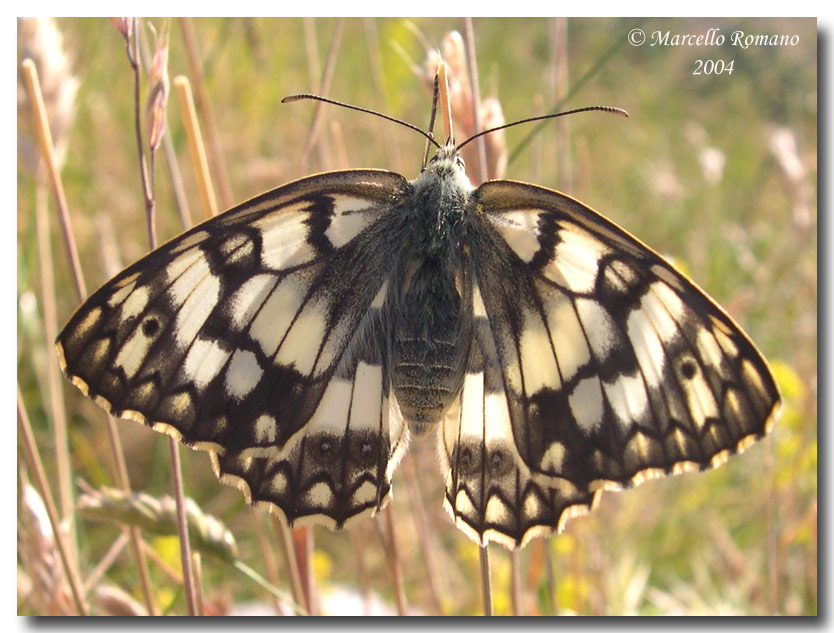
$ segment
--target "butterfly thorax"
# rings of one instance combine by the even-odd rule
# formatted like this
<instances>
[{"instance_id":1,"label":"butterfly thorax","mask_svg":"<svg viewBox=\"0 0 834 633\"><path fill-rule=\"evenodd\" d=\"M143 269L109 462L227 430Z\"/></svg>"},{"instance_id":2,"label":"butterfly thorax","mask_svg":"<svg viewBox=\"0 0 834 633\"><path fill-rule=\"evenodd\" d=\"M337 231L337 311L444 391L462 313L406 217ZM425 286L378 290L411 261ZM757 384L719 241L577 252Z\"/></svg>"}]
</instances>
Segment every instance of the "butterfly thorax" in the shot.
<instances>
[{"instance_id":1,"label":"butterfly thorax","mask_svg":"<svg viewBox=\"0 0 834 633\"><path fill-rule=\"evenodd\" d=\"M411 219L405 245L398 263L393 333L393 385L402 413L415 432L425 431L439 421L461 388L471 339L466 314L471 300L464 266L465 210L473 190L452 147L441 149L423 173L409 185L414 189L403 212Z\"/></svg>"}]
</instances>

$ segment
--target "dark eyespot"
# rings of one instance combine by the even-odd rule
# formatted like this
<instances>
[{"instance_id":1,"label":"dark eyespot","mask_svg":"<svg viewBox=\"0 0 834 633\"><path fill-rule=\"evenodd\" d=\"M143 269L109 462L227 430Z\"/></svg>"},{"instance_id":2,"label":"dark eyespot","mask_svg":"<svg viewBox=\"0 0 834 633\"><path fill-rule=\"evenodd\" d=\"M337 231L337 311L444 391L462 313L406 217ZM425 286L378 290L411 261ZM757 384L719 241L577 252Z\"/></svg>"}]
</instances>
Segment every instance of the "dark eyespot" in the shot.
<instances>
[{"instance_id":1,"label":"dark eyespot","mask_svg":"<svg viewBox=\"0 0 834 633\"><path fill-rule=\"evenodd\" d=\"M470 445L459 446L458 451L457 467L459 476L468 477L476 475L480 472L484 465L482 461L481 447L476 444Z\"/></svg>"},{"instance_id":2,"label":"dark eyespot","mask_svg":"<svg viewBox=\"0 0 834 633\"><path fill-rule=\"evenodd\" d=\"M688 359L681 362L681 372L685 379L692 379L696 375L697 369L695 363Z\"/></svg>"},{"instance_id":3,"label":"dark eyespot","mask_svg":"<svg viewBox=\"0 0 834 633\"><path fill-rule=\"evenodd\" d=\"M380 445L377 437L370 434L361 433L350 436L349 441L349 458L353 464L362 469L370 469L376 466L378 461L380 450ZM383 446L382 450L385 450Z\"/></svg>"},{"instance_id":4,"label":"dark eyespot","mask_svg":"<svg viewBox=\"0 0 834 633\"><path fill-rule=\"evenodd\" d=\"M460 462L461 466L465 471L471 465L472 459L472 455L471 451L468 447L464 447L461 451L460 456Z\"/></svg>"},{"instance_id":5,"label":"dark eyespot","mask_svg":"<svg viewBox=\"0 0 834 633\"><path fill-rule=\"evenodd\" d=\"M499 448L491 450L489 458L489 465L490 475L494 478L501 478L509 474L513 467L513 462L509 453L505 448Z\"/></svg>"},{"instance_id":6,"label":"dark eyespot","mask_svg":"<svg viewBox=\"0 0 834 633\"><path fill-rule=\"evenodd\" d=\"M159 328L159 323L156 319L152 318L147 318L142 324L142 330L143 334L147 337L152 337L158 332Z\"/></svg>"}]
</instances>

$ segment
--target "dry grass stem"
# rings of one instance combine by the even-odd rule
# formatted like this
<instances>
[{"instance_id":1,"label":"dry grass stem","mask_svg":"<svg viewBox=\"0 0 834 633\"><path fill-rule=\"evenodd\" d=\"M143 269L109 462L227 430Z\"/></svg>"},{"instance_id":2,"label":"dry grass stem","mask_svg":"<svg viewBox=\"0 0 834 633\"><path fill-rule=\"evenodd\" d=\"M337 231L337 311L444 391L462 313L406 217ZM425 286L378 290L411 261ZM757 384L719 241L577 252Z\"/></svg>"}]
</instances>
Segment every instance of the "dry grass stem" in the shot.
<instances>
[{"instance_id":1,"label":"dry grass stem","mask_svg":"<svg viewBox=\"0 0 834 633\"><path fill-rule=\"evenodd\" d=\"M38 70L39 82L49 121L49 127L54 144L57 165L64 165L69 136L68 132L74 122L77 109L75 100L79 86L79 79L72 74L71 61L64 48L63 36L54 18L17 18L17 39L19 59L31 59ZM33 129L31 111L26 91L25 82L19 68L17 89L18 119L18 154L28 169L33 172L39 169L42 154L38 147L37 132Z\"/></svg>"},{"instance_id":2,"label":"dry grass stem","mask_svg":"<svg viewBox=\"0 0 834 633\"><path fill-rule=\"evenodd\" d=\"M24 453L29 470L33 474L47 513L52 531L55 544L59 553L63 568L69 583L76 611L80 615L87 615L87 609L83 601L82 586L78 573L69 556L65 538L60 528L60 522L43 467L19 387L18 386L17 396L18 436L24 447Z\"/></svg>"},{"instance_id":3,"label":"dry grass stem","mask_svg":"<svg viewBox=\"0 0 834 633\"><path fill-rule=\"evenodd\" d=\"M355 556L356 565L359 576L359 583L362 600L363 616L367 616L371 615L371 594L369 578L363 555L364 547L364 543L360 535L361 525L358 525L347 531L351 546Z\"/></svg>"},{"instance_id":4,"label":"dry grass stem","mask_svg":"<svg viewBox=\"0 0 834 633\"><path fill-rule=\"evenodd\" d=\"M406 454L401 465L404 473L406 485L421 549L426 570L426 577L431 605L431 609L434 615L444 615L439 596L437 566L436 566L433 543L430 537L431 533L419 487L417 476L415 472L413 457Z\"/></svg>"},{"instance_id":5,"label":"dry grass stem","mask_svg":"<svg viewBox=\"0 0 834 633\"><path fill-rule=\"evenodd\" d=\"M218 208L211 181L207 159L189 81L185 76L179 76L174 79L174 84L176 89L192 162L194 168L205 219L218 215Z\"/></svg>"},{"instance_id":6,"label":"dry grass stem","mask_svg":"<svg viewBox=\"0 0 834 633\"><path fill-rule=\"evenodd\" d=\"M470 83L473 126L473 133L477 133L483 130L481 114L481 104L474 31L471 17L464 18L465 30L466 58ZM486 138L482 136L476 140L478 174L483 181L490 177L488 169L486 149Z\"/></svg>"},{"instance_id":7,"label":"dry grass stem","mask_svg":"<svg viewBox=\"0 0 834 633\"><path fill-rule=\"evenodd\" d=\"M152 168L150 175L145 157L141 120L141 82L142 74L139 56L139 44L141 31L136 18L131 18L133 25L129 30L130 34L125 36L127 58L133 72L134 94L134 131L138 154L138 164L146 211L146 221L149 240L150 250L155 249L156 241L154 214L155 206L152 192L153 186L149 179L152 178Z\"/></svg>"},{"instance_id":8,"label":"dry grass stem","mask_svg":"<svg viewBox=\"0 0 834 633\"><path fill-rule=\"evenodd\" d=\"M479 554L480 572L482 596L483 614L486 616L493 616L492 592L490 572L489 549L489 545L486 544L479 547Z\"/></svg>"},{"instance_id":9,"label":"dry grass stem","mask_svg":"<svg viewBox=\"0 0 834 633\"><path fill-rule=\"evenodd\" d=\"M74 502L72 483L72 473L63 386L61 382L61 374L56 355L48 352L46 358L48 371L46 378L50 416L54 433L58 491L62 518L68 525L70 556L74 561L78 561L77 535L73 510ZM43 317L45 339L44 346L49 352L58 332L57 313L55 301L56 293L50 235L49 213L45 188L37 184L36 203L36 223Z\"/></svg>"},{"instance_id":10,"label":"dry grass stem","mask_svg":"<svg viewBox=\"0 0 834 633\"><path fill-rule=\"evenodd\" d=\"M169 91L168 58L169 20L164 20L162 28L156 40L156 49L148 73L147 108L148 124L148 144L152 155L159 146L167 126L167 103ZM150 178L154 179L154 172L151 168Z\"/></svg>"},{"instance_id":11,"label":"dry grass stem","mask_svg":"<svg viewBox=\"0 0 834 633\"><path fill-rule=\"evenodd\" d=\"M95 567L87 573L84 590L85 595L98 585L101 579L113 565L125 548L130 542L130 538L127 531L122 531Z\"/></svg>"},{"instance_id":12,"label":"dry grass stem","mask_svg":"<svg viewBox=\"0 0 834 633\"><path fill-rule=\"evenodd\" d=\"M195 591L191 561L191 555L184 499L184 491L178 441L169 436L168 440L174 491L174 496L176 500L177 520L177 530L180 540L180 547L187 609L190 616L196 614L196 604Z\"/></svg>"},{"instance_id":13,"label":"dry grass stem","mask_svg":"<svg viewBox=\"0 0 834 633\"><path fill-rule=\"evenodd\" d=\"M76 299L80 302L86 295L84 279L77 250L73 239L70 237L73 233L65 194L60 176L57 159L42 94L40 88L37 70L34 63L31 59L25 59L21 64L26 84L29 101L31 105L42 157L47 171L61 219L62 233L72 269L75 283Z\"/></svg>"},{"instance_id":14,"label":"dry grass stem","mask_svg":"<svg viewBox=\"0 0 834 633\"><path fill-rule=\"evenodd\" d=\"M444 139L450 139L454 140L454 130L452 120L452 115L451 106L449 98L449 87L445 63L441 62L438 65L437 70L439 93L438 107L440 111L443 127Z\"/></svg>"},{"instance_id":15,"label":"dry grass stem","mask_svg":"<svg viewBox=\"0 0 834 633\"><path fill-rule=\"evenodd\" d=\"M522 573L520 552L517 548L509 552L511 571L510 595L511 599L512 614L516 616L525 615L523 612L522 591Z\"/></svg>"},{"instance_id":16,"label":"dry grass stem","mask_svg":"<svg viewBox=\"0 0 834 633\"><path fill-rule=\"evenodd\" d=\"M109 414L102 411L112 458L114 462L115 470L114 478L121 489L126 493L130 493L131 488L125 461L124 453L115 419ZM141 533L135 528L129 528L128 532L131 540L130 544L131 552L136 562L144 600L147 611L150 615L156 615L157 611L150 582L150 577L142 541Z\"/></svg>"},{"instance_id":17,"label":"dry grass stem","mask_svg":"<svg viewBox=\"0 0 834 633\"><path fill-rule=\"evenodd\" d=\"M205 129L209 160L211 164L214 182L219 189L221 203L224 209L232 206L236 202L228 173L223 150L210 97L209 97L202 66L197 38L191 18L184 17L179 19L185 45L186 56L197 101L199 105Z\"/></svg>"},{"instance_id":18,"label":"dry grass stem","mask_svg":"<svg viewBox=\"0 0 834 633\"><path fill-rule=\"evenodd\" d=\"M158 144L165 126L165 114L167 98L167 26L163 30L163 34L157 43L162 45L157 50L151 72L152 89L151 104L151 129L148 146L150 151L150 169L145 159L144 145L141 122L141 68L139 46L141 29L134 23L132 37L126 36L126 47L128 59L134 74L134 123L142 188L145 201L148 237L150 250L156 249L154 165L155 150ZM188 529L186 516L181 466L178 443L173 438L168 438L172 479L177 509L177 532L179 536L181 561L187 610L190 616L196 614L196 603Z\"/></svg>"},{"instance_id":19,"label":"dry grass stem","mask_svg":"<svg viewBox=\"0 0 834 633\"><path fill-rule=\"evenodd\" d=\"M300 585L303 590L304 601L311 616L319 615L318 595L313 562L314 541L311 526L303 526L292 530L292 541L300 579Z\"/></svg>"},{"instance_id":20,"label":"dry grass stem","mask_svg":"<svg viewBox=\"0 0 834 633\"><path fill-rule=\"evenodd\" d=\"M260 509L255 506L250 506L249 512L262 558L267 578L272 585L278 585L279 581L278 571L271 544L264 529L263 522L264 516ZM282 609L280 601L274 596L270 595L274 607L277 613L282 614Z\"/></svg>"},{"instance_id":21,"label":"dry grass stem","mask_svg":"<svg viewBox=\"0 0 834 633\"><path fill-rule=\"evenodd\" d=\"M329 157L326 146L319 143L319 130L323 114L324 103L320 102L316 106L313 120L299 160L302 170L306 169L311 151L317 147L320 155L319 159L322 167L326 168ZM328 96L335 66L337 60L343 24L343 18L338 18L335 22L328 52L325 62L325 66L321 76L319 85L314 92L321 96Z\"/></svg>"},{"instance_id":22,"label":"dry grass stem","mask_svg":"<svg viewBox=\"0 0 834 633\"><path fill-rule=\"evenodd\" d=\"M188 200L182 180L177 156L169 130L168 117L165 116L161 141L167 164L173 193L183 230L190 228L193 223L191 216ZM142 38L140 42L140 49L144 66L148 69L153 65L146 38Z\"/></svg>"},{"instance_id":23,"label":"dry grass stem","mask_svg":"<svg viewBox=\"0 0 834 633\"><path fill-rule=\"evenodd\" d=\"M398 613L400 616L407 615L407 606L402 569L401 565L399 552L396 539L396 532L394 528L394 520L392 510L390 504L383 512L387 535L386 539L388 560L392 575Z\"/></svg>"},{"instance_id":24,"label":"dry grass stem","mask_svg":"<svg viewBox=\"0 0 834 633\"><path fill-rule=\"evenodd\" d=\"M195 615L200 616L205 615L203 599L203 587L202 572L201 557L199 552L192 552L192 566L194 582L195 597L196 601L195 606Z\"/></svg>"},{"instance_id":25,"label":"dry grass stem","mask_svg":"<svg viewBox=\"0 0 834 633\"><path fill-rule=\"evenodd\" d=\"M310 611L302 583L301 576L297 554L294 543L292 532L278 516L271 515L275 528L278 533L278 540L281 545L287 569L290 576L290 585L292 594L294 601L300 605L308 612Z\"/></svg>"}]
</instances>

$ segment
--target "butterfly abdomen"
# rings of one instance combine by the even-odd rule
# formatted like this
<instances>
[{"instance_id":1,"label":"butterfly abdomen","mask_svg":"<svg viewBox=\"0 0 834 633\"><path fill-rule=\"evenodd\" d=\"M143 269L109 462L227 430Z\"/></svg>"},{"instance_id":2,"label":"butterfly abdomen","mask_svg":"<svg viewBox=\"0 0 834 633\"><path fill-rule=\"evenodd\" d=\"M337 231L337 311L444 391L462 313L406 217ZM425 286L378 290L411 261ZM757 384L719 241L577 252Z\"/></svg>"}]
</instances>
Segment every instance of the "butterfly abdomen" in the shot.
<instances>
[{"instance_id":1,"label":"butterfly abdomen","mask_svg":"<svg viewBox=\"0 0 834 633\"><path fill-rule=\"evenodd\" d=\"M393 385L404 418L412 423L415 431L419 432L439 420L461 389L470 339L463 308L464 304L458 291L452 271L439 269L437 263L430 260L414 264L396 310L393 333Z\"/></svg>"}]
</instances>

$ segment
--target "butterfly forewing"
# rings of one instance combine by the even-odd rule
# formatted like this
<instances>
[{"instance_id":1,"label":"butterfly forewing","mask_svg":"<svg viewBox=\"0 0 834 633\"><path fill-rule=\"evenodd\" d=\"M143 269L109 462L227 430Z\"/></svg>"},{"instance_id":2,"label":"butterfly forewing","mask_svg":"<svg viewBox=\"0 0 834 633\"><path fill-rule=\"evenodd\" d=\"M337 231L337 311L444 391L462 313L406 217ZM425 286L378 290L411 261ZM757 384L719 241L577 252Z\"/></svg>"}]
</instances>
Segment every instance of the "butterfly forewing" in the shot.
<instances>
[{"instance_id":1,"label":"butterfly forewing","mask_svg":"<svg viewBox=\"0 0 834 633\"><path fill-rule=\"evenodd\" d=\"M738 326L707 296L653 251L585 206L557 192L519 183L498 182L484 184L473 194L483 222L479 223L473 259L502 371L513 432L521 459L536 473L567 480L582 491L627 485L647 477L694 467L703 468L718 464L768 431L780 398L766 362ZM500 280L510 277L514 282L511 289Z\"/></svg>"},{"instance_id":2,"label":"butterfly forewing","mask_svg":"<svg viewBox=\"0 0 834 633\"><path fill-rule=\"evenodd\" d=\"M171 241L108 282L77 311L60 335L57 343L64 370L76 385L114 415L136 419L213 453L216 472L246 484L253 499L275 502L290 519L320 513L336 524L381 504L388 492L389 460L404 431L389 424L389 388L381 347L366 344L378 340L387 266L398 250L398 235L384 213L406 181L395 174L368 170L332 173L301 180L253 199Z\"/></svg>"}]
</instances>

